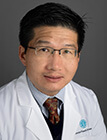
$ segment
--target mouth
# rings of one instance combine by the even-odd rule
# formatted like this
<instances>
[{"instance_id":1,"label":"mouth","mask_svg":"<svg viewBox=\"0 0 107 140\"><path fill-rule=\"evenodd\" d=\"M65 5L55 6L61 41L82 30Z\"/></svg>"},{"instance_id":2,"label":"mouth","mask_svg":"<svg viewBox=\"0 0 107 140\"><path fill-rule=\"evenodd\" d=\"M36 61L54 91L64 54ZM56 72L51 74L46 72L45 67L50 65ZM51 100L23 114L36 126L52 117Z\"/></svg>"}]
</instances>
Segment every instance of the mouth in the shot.
<instances>
[{"instance_id":1,"label":"mouth","mask_svg":"<svg viewBox=\"0 0 107 140\"><path fill-rule=\"evenodd\" d=\"M55 83L61 81L63 78L63 76L52 76L48 75L50 76L45 75L44 76L47 81Z\"/></svg>"}]
</instances>

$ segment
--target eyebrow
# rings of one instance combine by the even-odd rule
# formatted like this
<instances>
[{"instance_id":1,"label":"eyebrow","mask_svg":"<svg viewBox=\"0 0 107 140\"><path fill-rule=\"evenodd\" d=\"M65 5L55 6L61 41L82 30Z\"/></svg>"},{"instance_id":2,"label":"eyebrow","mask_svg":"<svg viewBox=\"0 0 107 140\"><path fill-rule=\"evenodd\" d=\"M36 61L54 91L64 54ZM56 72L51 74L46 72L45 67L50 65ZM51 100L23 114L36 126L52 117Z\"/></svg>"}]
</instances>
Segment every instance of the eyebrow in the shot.
<instances>
[{"instance_id":1,"label":"eyebrow","mask_svg":"<svg viewBox=\"0 0 107 140\"><path fill-rule=\"evenodd\" d=\"M63 46L72 47L76 48L77 47L73 44L66 44Z\"/></svg>"},{"instance_id":2,"label":"eyebrow","mask_svg":"<svg viewBox=\"0 0 107 140\"><path fill-rule=\"evenodd\" d=\"M42 40L39 40L35 43L38 44L43 44L41 43L52 44L48 41Z\"/></svg>"}]
</instances>

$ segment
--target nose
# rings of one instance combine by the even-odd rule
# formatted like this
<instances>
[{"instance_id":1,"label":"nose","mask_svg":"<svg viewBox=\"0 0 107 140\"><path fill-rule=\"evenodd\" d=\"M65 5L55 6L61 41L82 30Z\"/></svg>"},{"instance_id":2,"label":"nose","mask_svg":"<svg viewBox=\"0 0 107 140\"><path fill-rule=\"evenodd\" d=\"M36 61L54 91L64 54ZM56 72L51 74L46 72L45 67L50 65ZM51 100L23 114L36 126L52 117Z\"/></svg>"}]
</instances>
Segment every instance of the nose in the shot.
<instances>
[{"instance_id":1,"label":"nose","mask_svg":"<svg viewBox=\"0 0 107 140\"><path fill-rule=\"evenodd\" d=\"M61 55L59 55L59 51L54 51L54 53L50 56L48 61L47 68L48 70L57 71L61 71L63 64Z\"/></svg>"},{"instance_id":2,"label":"nose","mask_svg":"<svg viewBox=\"0 0 107 140\"><path fill-rule=\"evenodd\" d=\"M60 50L56 49L53 49L52 53L53 55L55 51L58 51L59 55L61 55L61 48Z\"/></svg>"}]
</instances>

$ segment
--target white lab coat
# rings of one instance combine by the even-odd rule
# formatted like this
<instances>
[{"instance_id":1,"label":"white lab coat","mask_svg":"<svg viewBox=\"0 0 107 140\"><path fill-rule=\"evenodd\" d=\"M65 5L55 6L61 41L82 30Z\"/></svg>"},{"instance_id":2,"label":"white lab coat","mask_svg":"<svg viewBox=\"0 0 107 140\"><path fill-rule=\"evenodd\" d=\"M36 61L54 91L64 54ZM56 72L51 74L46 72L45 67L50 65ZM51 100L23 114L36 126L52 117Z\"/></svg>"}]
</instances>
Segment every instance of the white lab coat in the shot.
<instances>
[{"instance_id":1,"label":"white lab coat","mask_svg":"<svg viewBox=\"0 0 107 140\"><path fill-rule=\"evenodd\" d=\"M34 99L30 91L27 83L25 71L22 76L6 85L0 89L0 140L52 140L52 137L50 131L38 105ZM86 88L80 86L72 81L65 87L65 91L64 112L64 122L63 127L62 140L107 140L106 130L100 110L98 104L95 94L90 90ZM84 128L80 125L80 121L82 120L84 119L86 124Z\"/></svg>"}]
</instances>

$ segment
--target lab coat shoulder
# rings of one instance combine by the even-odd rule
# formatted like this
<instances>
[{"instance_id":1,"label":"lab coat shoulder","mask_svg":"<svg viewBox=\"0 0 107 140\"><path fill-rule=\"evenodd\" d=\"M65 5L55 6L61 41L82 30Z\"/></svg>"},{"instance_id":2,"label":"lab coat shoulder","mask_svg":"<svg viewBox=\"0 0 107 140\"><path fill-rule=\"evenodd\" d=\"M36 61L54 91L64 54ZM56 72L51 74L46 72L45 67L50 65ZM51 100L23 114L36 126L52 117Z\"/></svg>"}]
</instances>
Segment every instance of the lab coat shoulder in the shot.
<instances>
[{"instance_id":1,"label":"lab coat shoulder","mask_svg":"<svg viewBox=\"0 0 107 140\"><path fill-rule=\"evenodd\" d=\"M79 107L79 110L82 110L80 111L81 115L83 113L91 117L92 119L92 115L96 115L99 114L97 117L100 115L100 116L102 115L100 109L97 97L96 95L92 90L78 84L72 81L70 83L73 89L74 95L75 93L77 103Z\"/></svg>"},{"instance_id":2,"label":"lab coat shoulder","mask_svg":"<svg viewBox=\"0 0 107 140\"><path fill-rule=\"evenodd\" d=\"M83 120L85 119L87 123L89 131L90 130L91 130L90 132L90 136L97 137L99 137L96 139L101 140L99 139L106 140L107 138L106 129L103 118L100 107L98 101L96 94L90 89L87 88L76 83L72 81L70 83L72 87L74 93L76 97L76 108L81 115Z\"/></svg>"},{"instance_id":3,"label":"lab coat shoulder","mask_svg":"<svg viewBox=\"0 0 107 140\"><path fill-rule=\"evenodd\" d=\"M5 107L7 107L7 105L9 105L12 101L13 100L13 97L15 94L13 94L13 91L15 91L15 83L16 83L16 80L13 80L13 81L5 85L3 87L0 88L0 105L3 106L1 108L3 107L3 110L2 110L3 112L5 111ZM0 110L1 110L1 109ZM3 110L4 110L4 111Z\"/></svg>"},{"instance_id":4,"label":"lab coat shoulder","mask_svg":"<svg viewBox=\"0 0 107 140\"><path fill-rule=\"evenodd\" d=\"M95 105L95 107L97 102L98 104L98 102L97 98L95 94L92 90L80 85L73 81L70 82L70 83L72 87L74 92L77 99L82 102L82 104L88 103L92 103L89 105Z\"/></svg>"},{"instance_id":5,"label":"lab coat shoulder","mask_svg":"<svg viewBox=\"0 0 107 140\"><path fill-rule=\"evenodd\" d=\"M9 96L10 98L13 97L13 91L15 88L15 86L17 79L14 80L7 84L1 87L0 88L0 100L2 100L2 102L0 102L1 103L6 104L4 103L8 103L6 102L8 98L8 102L9 100ZM3 103L3 101L4 101L4 102Z\"/></svg>"}]
</instances>

